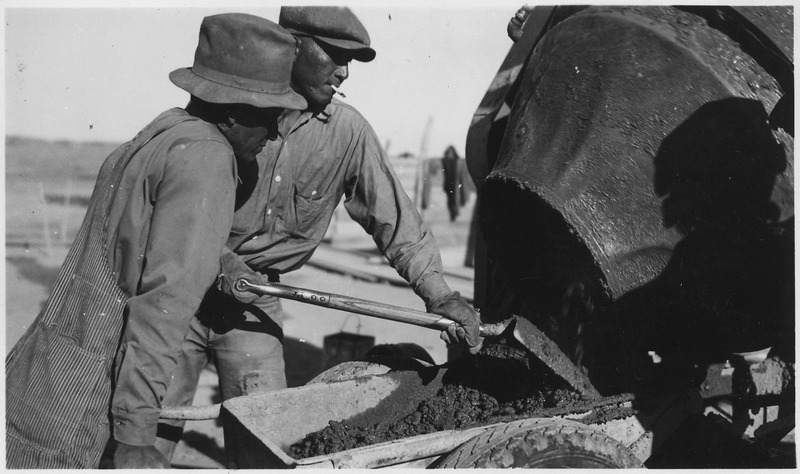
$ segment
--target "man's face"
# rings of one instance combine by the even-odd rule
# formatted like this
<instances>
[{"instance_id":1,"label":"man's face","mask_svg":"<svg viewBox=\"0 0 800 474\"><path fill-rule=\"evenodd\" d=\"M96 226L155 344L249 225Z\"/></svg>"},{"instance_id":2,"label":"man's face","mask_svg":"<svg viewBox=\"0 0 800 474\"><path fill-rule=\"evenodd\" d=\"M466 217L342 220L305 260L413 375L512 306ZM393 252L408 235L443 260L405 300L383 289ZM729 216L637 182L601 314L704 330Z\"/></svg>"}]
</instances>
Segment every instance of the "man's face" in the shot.
<instances>
[{"instance_id":1,"label":"man's face","mask_svg":"<svg viewBox=\"0 0 800 474\"><path fill-rule=\"evenodd\" d=\"M313 37L299 36L298 54L292 72L292 88L307 100L310 110L322 110L330 103L334 93L334 87L338 88L348 77L349 73L348 64L353 59L352 52L333 47L317 41Z\"/></svg>"},{"instance_id":2,"label":"man's face","mask_svg":"<svg viewBox=\"0 0 800 474\"><path fill-rule=\"evenodd\" d=\"M237 158L247 163L254 161L268 141L276 140L277 134L277 119L284 110L280 108L258 108L246 105L236 105L230 109L231 120L220 128L221 132L225 135L232 147Z\"/></svg>"}]
</instances>

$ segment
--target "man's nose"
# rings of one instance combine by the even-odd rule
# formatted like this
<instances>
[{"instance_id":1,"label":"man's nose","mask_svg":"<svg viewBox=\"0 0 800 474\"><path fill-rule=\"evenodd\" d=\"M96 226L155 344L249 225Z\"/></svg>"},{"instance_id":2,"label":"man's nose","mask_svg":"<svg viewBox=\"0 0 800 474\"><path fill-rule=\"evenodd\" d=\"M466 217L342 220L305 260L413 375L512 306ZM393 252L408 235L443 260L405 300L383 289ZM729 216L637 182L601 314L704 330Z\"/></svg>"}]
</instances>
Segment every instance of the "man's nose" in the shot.
<instances>
[{"instance_id":1,"label":"man's nose","mask_svg":"<svg viewBox=\"0 0 800 474\"><path fill-rule=\"evenodd\" d=\"M335 77L336 77L341 81L342 81L346 80L349 76L349 65L345 64L343 65L339 65L334 72Z\"/></svg>"}]
</instances>

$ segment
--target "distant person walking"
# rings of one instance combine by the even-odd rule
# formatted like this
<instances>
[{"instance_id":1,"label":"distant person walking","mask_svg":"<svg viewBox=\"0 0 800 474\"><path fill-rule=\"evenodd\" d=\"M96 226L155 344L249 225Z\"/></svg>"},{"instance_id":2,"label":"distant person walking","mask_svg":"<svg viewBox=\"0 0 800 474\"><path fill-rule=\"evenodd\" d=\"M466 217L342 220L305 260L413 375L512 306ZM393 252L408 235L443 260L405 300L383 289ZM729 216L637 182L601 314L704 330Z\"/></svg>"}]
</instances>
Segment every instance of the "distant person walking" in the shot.
<instances>
[{"instance_id":1,"label":"distant person walking","mask_svg":"<svg viewBox=\"0 0 800 474\"><path fill-rule=\"evenodd\" d=\"M461 208L465 205L469 198L470 186L470 180L465 163L459 156L453 146L449 146L446 150L442 160L443 178L443 187L447 197L447 204L451 222L454 222L458 216Z\"/></svg>"},{"instance_id":2,"label":"distant person walking","mask_svg":"<svg viewBox=\"0 0 800 474\"><path fill-rule=\"evenodd\" d=\"M275 23L247 14L222 14L203 19L193 67L172 71L169 80L192 95L187 107L167 110L106 159L100 170L84 221L61 269L44 309L6 358L6 468L47 469L98 468L105 447L113 468L169 468L169 463L153 445L163 399L189 326L204 294L219 273L221 253L233 222L238 178L247 176L260 150L277 136L277 119L284 108L304 109L307 102L288 87L296 48L295 39Z\"/></svg>"}]
</instances>

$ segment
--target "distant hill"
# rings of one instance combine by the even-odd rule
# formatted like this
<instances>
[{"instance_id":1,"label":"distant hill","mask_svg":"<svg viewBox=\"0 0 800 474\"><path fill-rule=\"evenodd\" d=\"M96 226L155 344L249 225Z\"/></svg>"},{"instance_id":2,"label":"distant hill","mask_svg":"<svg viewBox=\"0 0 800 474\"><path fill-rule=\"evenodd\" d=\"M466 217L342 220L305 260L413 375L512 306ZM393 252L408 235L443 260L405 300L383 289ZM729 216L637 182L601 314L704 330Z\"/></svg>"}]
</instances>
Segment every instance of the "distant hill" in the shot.
<instances>
[{"instance_id":1,"label":"distant hill","mask_svg":"<svg viewBox=\"0 0 800 474\"><path fill-rule=\"evenodd\" d=\"M6 179L29 177L36 177L41 179L56 178L94 179L103 161L121 143L93 142L80 142L65 140L46 140L12 135L6 137L5 150L5 165Z\"/></svg>"},{"instance_id":2,"label":"distant hill","mask_svg":"<svg viewBox=\"0 0 800 474\"><path fill-rule=\"evenodd\" d=\"M94 181L104 159L122 143L106 142L85 142L65 140L48 140L12 135L6 137L5 151L6 157L5 169L7 181L21 178L49 182L64 182L69 179L78 181L83 180ZM413 194L418 162L409 152L389 158L407 193ZM428 158L424 160L428 168L427 177L438 179L440 166L438 158Z\"/></svg>"}]
</instances>

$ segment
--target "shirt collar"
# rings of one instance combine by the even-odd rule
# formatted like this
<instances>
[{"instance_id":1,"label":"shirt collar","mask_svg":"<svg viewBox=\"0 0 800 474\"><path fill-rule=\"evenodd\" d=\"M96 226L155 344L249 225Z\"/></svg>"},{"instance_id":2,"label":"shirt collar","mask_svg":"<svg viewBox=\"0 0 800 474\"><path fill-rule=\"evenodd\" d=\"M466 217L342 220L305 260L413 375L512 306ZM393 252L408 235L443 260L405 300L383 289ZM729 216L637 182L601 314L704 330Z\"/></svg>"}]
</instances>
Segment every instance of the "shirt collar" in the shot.
<instances>
[{"instance_id":1,"label":"shirt collar","mask_svg":"<svg viewBox=\"0 0 800 474\"><path fill-rule=\"evenodd\" d=\"M297 110L292 110L286 109L279 119L278 128L278 133L281 138L284 138L290 134L294 128L303 124L313 118L324 123L328 122L333 113L332 104L329 103L324 110L318 113L314 114L306 110L301 111Z\"/></svg>"},{"instance_id":2,"label":"shirt collar","mask_svg":"<svg viewBox=\"0 0 800 474\"><path fill-rule=\"evenodd\" d=\"M314 115L314 118L323 122L328 122L333 113L332 109L333 105L332 103L329 103L325 108L324 110Z\"/></svg>"},{"instance_id":3,"label":"shirt collar","mask_svg":"<svg viewBox=\"0 0 800 474\"><path fill-rule=\"evenodd\" d=\"M285 138L290 132L292 127L297 123L299 118L303 111L293 110L286 109L279 119L278 124L278 134L281 138Z\"/></svg>"}]
</instances>

